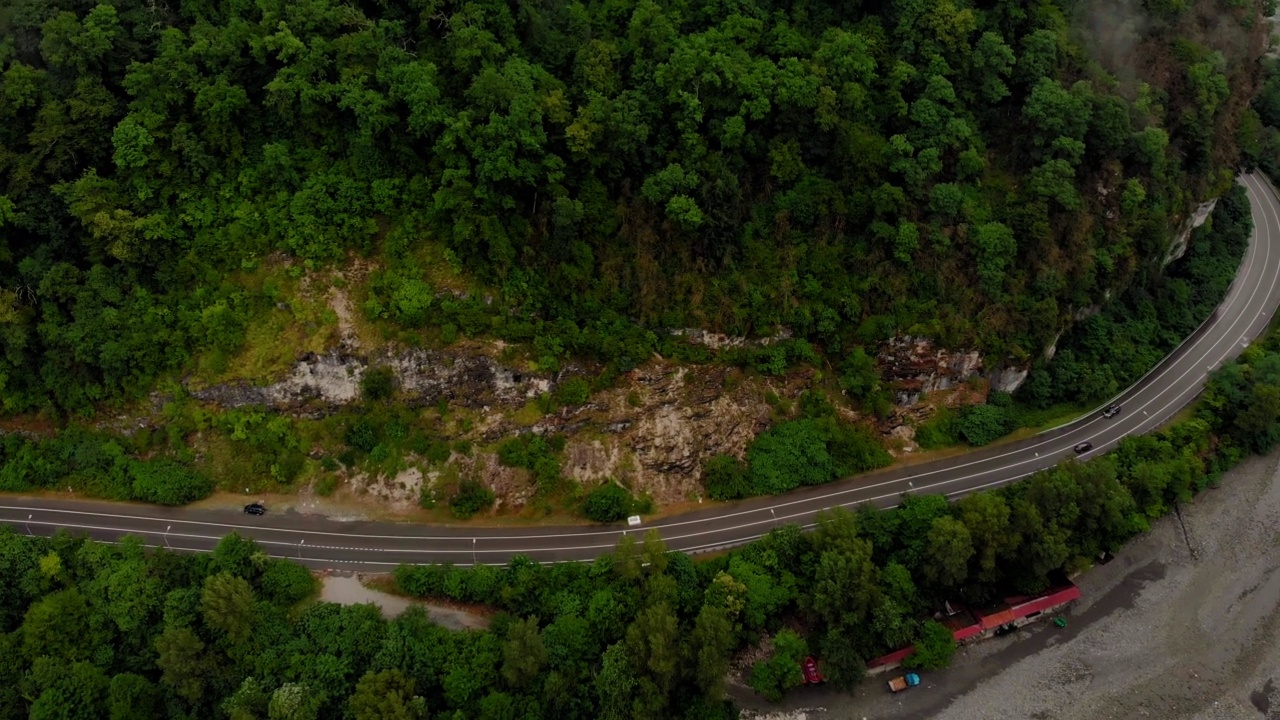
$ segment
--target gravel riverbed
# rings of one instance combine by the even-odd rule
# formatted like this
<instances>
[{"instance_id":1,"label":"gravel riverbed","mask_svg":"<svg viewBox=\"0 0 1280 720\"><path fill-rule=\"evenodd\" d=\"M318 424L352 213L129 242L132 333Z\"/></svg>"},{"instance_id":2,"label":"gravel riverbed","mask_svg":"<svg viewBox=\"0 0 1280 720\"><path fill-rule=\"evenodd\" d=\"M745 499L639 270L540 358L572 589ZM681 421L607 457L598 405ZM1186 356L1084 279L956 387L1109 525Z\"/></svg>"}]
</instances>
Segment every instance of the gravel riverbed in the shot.
<instances>
[{"instance_id":1,"label":"gravel riverbed","mask_svg":"<svg viewBox=\"0 0 1280 720\"><path fill-rule=\"evenodd\" d=\"M949 670L924 674L921 687L891 696L880 678L866 680L852 695L821 688L797 690L778 707L736 692L736 699L747 709L796 720L930 718L947 720L1093 720L1142 718L1200 720L1280 720L1280 451L1269 456L1251 459L1224 476L1221 487L1205 492L1180 512L1156 522L1151 532L1129 543L1110 564L1094 568L1076 579L1084 595L1068 613L1067 629L1038 624L1009 636L961 649Z\"/></svg>"}]
</instances>

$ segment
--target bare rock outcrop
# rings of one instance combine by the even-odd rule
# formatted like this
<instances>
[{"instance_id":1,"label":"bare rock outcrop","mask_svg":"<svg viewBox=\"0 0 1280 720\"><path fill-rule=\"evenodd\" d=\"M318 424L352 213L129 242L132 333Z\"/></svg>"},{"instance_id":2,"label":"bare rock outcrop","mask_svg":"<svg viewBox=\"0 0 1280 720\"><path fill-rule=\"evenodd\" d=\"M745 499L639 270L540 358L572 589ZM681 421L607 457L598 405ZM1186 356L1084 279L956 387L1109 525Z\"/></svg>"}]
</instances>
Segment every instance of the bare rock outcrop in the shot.
<instances>
[{"instance_id":1,"label":"bare rock outcrop","mask_svg":"<svg viewBox=\"0 0 1280 720\"><path fill-rule=\"evenodd\" d=\"M892 339L883 346L878 356L882 378L894 388L896 405L911 406L918 402L922 394L949 389L972 378L981 376L984 364L982 355L976 351L953 351L935 346L931 339L907 336Z\"/></svg>"},{"instance_id":2,"label":"bare rock outcrop","mask_svg":"<svg viewBox=\"0 0 1280 720\"><path fill-rule=\"evenodd\" d=\"M1181 258L1187 250L1190 238L1194 230L1204 224L1212 213L1219 199L1215 198L1208 201L1201 203L1183 223L1175 235L1163 260L1163 264L1167 265Z\"/></svg>"},{"instance_id":3,"label":"bare rock outcrop","mask_svg":"<svg viewBox=\"0 0 1280 720\"><path fill-rule=\"evenodd\" d=\"M415 405L429 405L444 400L467 408L498 407L516 407L552 388L552 380L548 377L519 371L502 365L487 354L465 349L454 351L412 349L401 353L366 357L340 352L304 356L286 379L270 385L260 386L237 383L192 390L192 397L227 408L260 405L283 411L308 411L322 415L359 400L361 396L360 380L370 367L387 366L393 371L405 402Z\"/></svg>"}]
</instances>

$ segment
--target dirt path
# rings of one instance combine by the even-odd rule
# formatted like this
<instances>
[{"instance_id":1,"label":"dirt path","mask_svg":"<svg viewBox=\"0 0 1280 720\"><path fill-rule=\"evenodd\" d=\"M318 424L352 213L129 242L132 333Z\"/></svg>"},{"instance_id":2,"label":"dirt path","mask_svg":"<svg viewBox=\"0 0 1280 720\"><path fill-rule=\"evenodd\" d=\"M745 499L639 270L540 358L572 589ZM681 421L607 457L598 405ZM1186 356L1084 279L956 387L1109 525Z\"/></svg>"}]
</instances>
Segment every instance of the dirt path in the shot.
<instances>
[{"instance_id":1,"label":"dirt path","mask_svg":"<svg viewBox=\"0 0 1280 720\"><path fill-rule=\"evenodd\" d=\"M1077 579L1085 597L1071 610L1067 629L1039 626L961 650L950 670L926 674L921 687L896 696L890 695L879 680L865 682L852 696L821 689L794 692L783 709L751 702L757 710L799 710L810 719L936 718L943 720L1093 720L1143 718L1178 720L1280 720L1280 452L1266 458L1253 458L1226 476L1221 486L1181 509L1185 531L1175 515L1159 521L1150 533L1128 544L1111 564L1094 569Z\"/></svg>"}]
</instances>

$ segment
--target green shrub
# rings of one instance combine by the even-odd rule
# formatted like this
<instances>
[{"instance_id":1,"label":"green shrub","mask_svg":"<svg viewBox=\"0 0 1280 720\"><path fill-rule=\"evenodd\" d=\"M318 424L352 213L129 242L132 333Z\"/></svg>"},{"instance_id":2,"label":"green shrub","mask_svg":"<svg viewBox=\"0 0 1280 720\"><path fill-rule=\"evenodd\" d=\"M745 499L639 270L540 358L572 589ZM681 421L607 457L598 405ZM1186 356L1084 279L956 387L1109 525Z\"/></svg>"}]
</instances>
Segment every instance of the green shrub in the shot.
<instances>
[{"instance_id":1,"label":"green shrub","mask_svg":"<svg viewBox=\"0 0 1280 720\"><path fill-rule=\"evenodd\" d=\"M956 420L955 427L960 437L972 446L984 446L1004 436L1014 428L1010 413L1006 408L988 404L981 404L965 408Z\"/></svg>"},{"instance_id":2,"label":"green shrub","mask_svg":"<svg viewBox=\"0 0 1280 720\"><path fill-rule=\"evenodd\" d=\"M1014 398L1009 392L993 390L988 393L987 404L997 407L1008 409L1014 407Z\"/></svg>"},{"instance_id":3,"label":"green shrub","mask_svg":"<svg viewBox=\"0 0 1280 720\"><path fill-rule=\"evenodd\" d=\"M768 660L758 661L753 665L749 681L750 687L770 701L776 702L780 700L786 690L800 685L803 681L803 674L800 663L808 654L806 641L791 630L785 628L774 637L774 653Z\"/></svg>"},{"instance_id":4,"label":"green shrub","mask_svg":"<svg viewBox=\"0 0 1280 720\"><path fill-rule=\"evenodd\" d=\"M424 509L432 509L436 507L438 502L437 494L436 490L424 483L420 491L418 502L419 506Z\"/></svg>"},{"instance_id":5,"label":"green shrub","mask_svg":"<svg viewBox=\"0 0 1280 720\"><path fill-rule=\"evenodd\" d=\"M494 504L496 497L494 493L478 481L470 479L466 479L461 482L455 495L450 499L449 504L452 514L459 519L468 519L477 513L490 507Z\"/></svg>"},{"instance_id":6,"label":"green shrub","mask_svg":"<svg viewBox=\"0 0 1280 720\"><path fill-rule=\"evenodd\" d=\"M509 467L531 469L539 457L550 454L552 450L543 437L529 433L509 438L501 442L497 449L497 454L500 464Z\"/></svg>"},{"instance_id":7,"label":"green shrub","mask_svg":"<svg viewBox=\"0 0 1280 720\"><path fill-rule=\"evenodd\" d=\"M438 464L446 462L451 457L451 450L449 444L442 440L432 439L427 442L422 454L427 461L434 464Z\"/></svg>"},{"instance_id":8,"label":"green shrub","mask_svg":"<svg viewBox=\"0 0 1280 720\"><path fill-rule=\"evenodd\" d=\"M915 435L915 441L921 449L930 450L953 446L960 442L955 426L955 417L949 408L940 407L932 418L917 427Z\"/></svg>"},{"instance_id":9,"label":"green shrub","mask_svg":"<svg viewBox=\"0 0 1280 720\"><path fill-rule=\"evenodd\" d=\"M204 475L169 460L135 461L130 466L130 472L133 478L133 494L136 499L163 505L184 505L209 496L213 490L213 482Z\"/></svg>"},{"instance_id":10,"label":"green shrub","mask_svg":"<svg viewBox=\"0 0 1280 720\"><path fill-rule=\"evenodd\" d=\"M952 631L935 620L927 620L923 626L920 640L916 643L914 652L903 661L903 667L912 669L935 670L947 667L957 647Z\"/></svg>"},{"instance_id":11,"label":"green shrub","mask_svg":"<svg viewBox=\"0 0 1280 720\"><path fill-rule=\"evenodd\" d=\"M553 435L546 438L530 433L526 433L503 441L496 449L500 464L509 467L517 467L529 470L540 491L550 492L558 488L562 484L561 465L556 453L564 448L565 440L564 435Z\"/></svg>"},{"instance_id":12,"label":"green shrub","mask_svg":"<svg viewBox=\"0 0 1280 720\"><path fill-rule=\"evenodd\" d=\"M818 421L819 430L824 436L828 452L835 462L835 477L841 477L889 465L893 460L879 440L866 428L839 421L834 416Z\"/></svg>"},{"instance_id":13,"label":"green shrub","mask_svg":"<svg viewBox=\"0 0 1280 720\"><path fill-rule=\"evenodd\" d=\"M836 409L824 393L812 390L807 390L800 395L799 400L800 412L803 417L813 419L836 417Z\"/></svg>"},{"instance_id":14,"label":"green shrub","mask_svg":"<svg viewBox=\"0 0 1280 720\"><path fill-rule=\"evenodd\" d=\"M708 459L703 468L703 483L709 497L715 500L732 500L746 497L753 494L747 466L743 461L728 455L717 455Z\"/></svg>"},{"instance_id":15,"label":"green shrub","mask_svg":"<svg viewBox=\"0 0 1280 720\"><path fill-rule=\"evenodd\" d=\"M441 329L441 342L445 345L451 345L457 341L459 336L459 331L457 326L451 323L445 323Z\"/></svg>"},{"instance_id":16,"label":"green shrub","mask_svg":"<svg viewBox=\"0 0 1280 720\"><path fill-rule=\"evenodd\" d=\"M264 597L269 601L283 607L289 607L311 596L316 591L316 580L306 568L296 563L286 560L273 560L262 574L258 584Z\"/></svg>"},{"instance_id":17,"label":"green shrub","mask_svg":"<svg viewBox=\"0 0 1280 720\"><path fill-rule=\"evenodd\" d=\"M391 368L383 366L368 368L361 378L360 384L362 393L365 400L373 402L380 401L391 397L395 389L395 375Z\"/></svg>"},{"instance_id":18,"label":"green shrub","mask_svg":"<svg viewBox=\"0 0 1280 720\"><path fill-rule=\"evenodd\" d=\"M306 458L302 452L294 450L285 452L277 456L276 461L270 464L269 469L271 475L274 479L283 484L289 484L298 478L305 466Z\"/></svg>"},{"instance_id":19,"label":"green shrub","mask_svg":"<svg viewBox=\"0 0 1280 720\"><path fill-rule=\"evenodd\" d=\"M587 517L597 522L605 523L618 521L628 516L632 510L633 498L629 492L612 481L608 481L594 489L587 497L583 510Z\"/></svg>"},{"instance_id":20,"label":"green shrub","mask_svg":"<svg viewBox=\"0 0 1280 720\"><path fill-rule=\"evenodd\" d=\"M799 486L821 484L839 477L887 465L892 460L880 443L864 429L844 423L833 417L782 422L758 436L749 447L747 453L749 483L752 494L778 494ZM716 481L733 481L732 476L724 476ZM732 485L721 485L728 493Z\"/></svg>"},{"instance_id":21,"label":"green shrub","mask_svg":"<svg viewBox=\"0 0 1280 720\"><path fill-rule=\"evenodd\" d=\"M575 377L564 381L558 385L553 394L556 403L563 406L576 406L586 403L590 395L590 386L586 379L579 377Z\"/></svg>"},{"instance_id":22,"label":"green shrub","mask_svg":"<svg viewBox=\"0 0 1280 720\"><path fill-rule=\"evenodd\" d=\"M876 367L874 358L870 356L860 347L856 347L844 357L841 363L841 374L839 378L839 386L852 397L860 401L869 397L879 389L881 380L880 375Z\"/></svg>"},{"instance_id":23,"label":"green shrub","mask_svg":"<svg viewBox=\"0 0 1280 720\"><path fill-rule=\"evenodd\" d=\"M767 430L753 441L746 453L752 490L758 494L779 494L803 485L813 485L826 482L835 476L835 462L831 457L816 422L811 420L782 422Z\"/></svg>"},{"instance_id":24,"label":"green shrub","mask_svg":"<svg viewBox=\"0 0 1280 720\"><path fill-rule=\"evenodd\" d=\"M370 452L378 445L380 438L380 429L369 417L361 416L352 421L345 434L345 441L351 447L366 453Z\"/></svg>"},{"instance_id":25,"label":"green shrub","mask_svg":"<svg viewBox=\"0 0 1280 720\"><path fill-rule=\"evenodd\" d=\"M327 497L331 495L336 491L339 481L336 475L327 474L316 483L315 489L317 494L323 497Z\"/></svg>"}]
</instances>

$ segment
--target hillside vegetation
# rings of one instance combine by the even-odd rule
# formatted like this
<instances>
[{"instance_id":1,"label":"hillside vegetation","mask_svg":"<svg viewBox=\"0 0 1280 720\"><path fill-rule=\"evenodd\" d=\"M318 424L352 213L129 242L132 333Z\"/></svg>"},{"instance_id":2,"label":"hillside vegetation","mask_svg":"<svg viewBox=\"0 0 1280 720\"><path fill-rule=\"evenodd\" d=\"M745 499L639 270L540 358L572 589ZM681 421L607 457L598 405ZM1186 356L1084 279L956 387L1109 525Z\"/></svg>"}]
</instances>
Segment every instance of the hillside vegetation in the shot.
<instances>
[{"instance_id":1,"label":"hillside vegetation","mask_svg":"<svg viewBox=\"0 0 1280 720\"><path fill-rule=\"evenodd\" d=\"M273 252L294 256L298 273L368 255L378 268L360 303L370 317L398 324L411 342L425 327L531 343L539 365L550 369L571 353L627 368L649 356L661 338L648 329L700 326L736 334L772 333L780 324L816 345L862 389L860 347L904 331L1017 359L1034 356L1073 313L1158 267L1171 228L1197 199L1222 191L1233 173L1240 111L1251 95L1263 34L1260 3L1241 0L1134 3L897 0L881 4L819 2L576 2L264 0L260 2L16 0L0 11L0 338L0 399L8 413L47 408L80 412L149 390L159 376L189 367L193 356L235 353L257 321L279 303L279 282L245 285L235 279ZM494 295L439 298L433 279L445 265Z\"/></svg>"}]
</instances>

